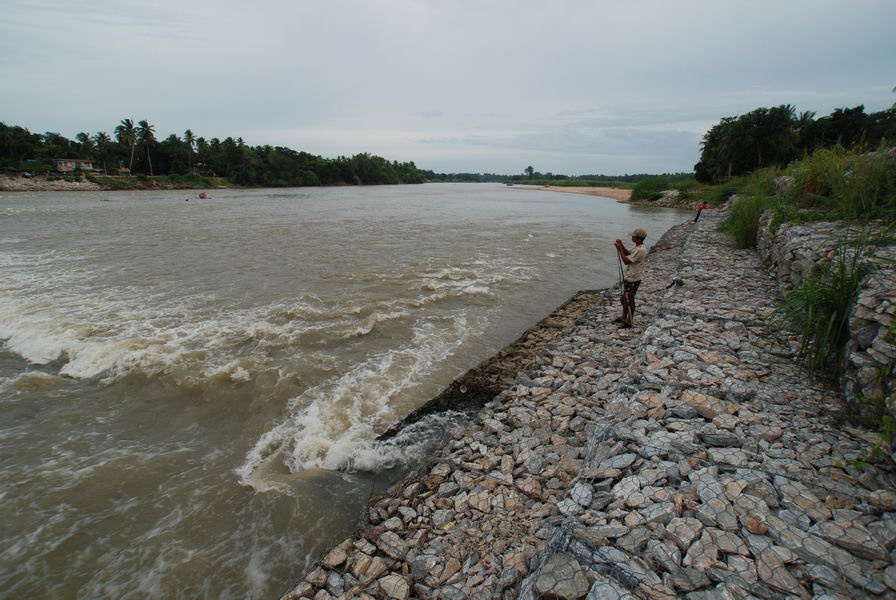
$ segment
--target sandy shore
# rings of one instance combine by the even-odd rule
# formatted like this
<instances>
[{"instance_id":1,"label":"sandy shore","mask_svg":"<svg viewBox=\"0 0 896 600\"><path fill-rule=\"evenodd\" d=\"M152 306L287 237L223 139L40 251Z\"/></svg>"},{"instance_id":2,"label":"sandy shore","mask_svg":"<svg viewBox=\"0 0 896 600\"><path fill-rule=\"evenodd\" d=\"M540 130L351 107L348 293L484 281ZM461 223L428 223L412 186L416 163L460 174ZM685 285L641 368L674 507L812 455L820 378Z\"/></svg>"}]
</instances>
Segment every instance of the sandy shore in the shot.
<instances>
[{"instance_id":1,"label":"sandy shore","mask_svg":"<svg viewBox=\"0 0 896 600\"><path fill-rule=\"evenodd\" d=\"M577 187L555 186L513 186L518 189L561 192L583 194L610 198L622 202L629 202L632 194L632 190L607 187Z\"/></svg>"}]
</instances>

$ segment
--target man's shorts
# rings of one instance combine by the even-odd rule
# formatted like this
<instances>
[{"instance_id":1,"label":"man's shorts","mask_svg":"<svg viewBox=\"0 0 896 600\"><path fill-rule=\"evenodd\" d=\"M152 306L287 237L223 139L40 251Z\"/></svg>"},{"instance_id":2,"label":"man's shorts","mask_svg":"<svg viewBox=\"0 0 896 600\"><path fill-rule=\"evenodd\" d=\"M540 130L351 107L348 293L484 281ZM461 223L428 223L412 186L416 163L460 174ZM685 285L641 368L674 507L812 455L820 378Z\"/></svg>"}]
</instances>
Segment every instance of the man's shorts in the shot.
<instances>
[{"instance_id":1,"label":"man's shorts","mask_svg":"<svg viewBox=\"0 0 896 600\"><path fill-rule=\"evenodd\" d=\"M624 281L624 286L623 291L633 299L640 285L641 281L639 280L637 281Z\"/></svg>"}]
</instances>

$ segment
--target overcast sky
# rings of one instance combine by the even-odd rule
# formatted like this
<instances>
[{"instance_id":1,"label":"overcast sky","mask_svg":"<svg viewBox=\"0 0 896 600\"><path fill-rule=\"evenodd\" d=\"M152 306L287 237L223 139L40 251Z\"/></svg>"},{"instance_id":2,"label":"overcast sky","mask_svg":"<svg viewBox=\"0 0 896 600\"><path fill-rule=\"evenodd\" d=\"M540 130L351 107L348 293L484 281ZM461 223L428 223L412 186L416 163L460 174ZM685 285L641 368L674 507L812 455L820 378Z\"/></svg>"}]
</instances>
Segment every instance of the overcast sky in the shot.
<instances>
[{"instance_id":1,"label":"overcast sky","mask_svg":"<svg viewBox=\"0 0 896 600\"><path fill-rule=\"evenodd\" d=\"M868 113L888 108L896 101L896 0L567 0L256 0L153 0L0 0L0 121L36 132L55 131L72 138L79 132L112 131L122 118L148 119L160 138L189 129L201 137L242 137L249 145L281 145L329 157L368 152L442 172L460 171L518 173L531 164L537 171L573 174L690 171L698 158L701 135L721 118L786 103L824 116L836 108L864 104Z\"/></svg>"}]
</instances>

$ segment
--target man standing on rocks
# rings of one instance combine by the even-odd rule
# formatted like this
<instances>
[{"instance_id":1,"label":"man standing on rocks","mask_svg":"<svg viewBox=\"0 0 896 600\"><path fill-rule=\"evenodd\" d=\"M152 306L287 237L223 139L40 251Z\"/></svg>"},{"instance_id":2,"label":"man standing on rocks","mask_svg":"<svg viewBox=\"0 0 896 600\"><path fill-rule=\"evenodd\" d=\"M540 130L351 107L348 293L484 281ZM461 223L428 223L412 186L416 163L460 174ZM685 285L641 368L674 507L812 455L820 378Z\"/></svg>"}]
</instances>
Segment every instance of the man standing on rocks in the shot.
<instances>
[{"instance_id":1,"label":"man standing on rocks","mask_svg":"<svg viewBox=\"0 0 896 600\"><path fill-rule=\"evenodd\" d=\"M643 264L647 251L643 244L646 237L646 231L642 228L636 228L629 234L636 246L630 251L624 247L622 240L617 239L614 243L620 259L627 267L623 283L623 288L621 301L622 305L622 316L616 319L620 323L620 328L631 328L633 324L633 317L635 310L635 295L640 284Z\"/></svg>"}]
</instances>

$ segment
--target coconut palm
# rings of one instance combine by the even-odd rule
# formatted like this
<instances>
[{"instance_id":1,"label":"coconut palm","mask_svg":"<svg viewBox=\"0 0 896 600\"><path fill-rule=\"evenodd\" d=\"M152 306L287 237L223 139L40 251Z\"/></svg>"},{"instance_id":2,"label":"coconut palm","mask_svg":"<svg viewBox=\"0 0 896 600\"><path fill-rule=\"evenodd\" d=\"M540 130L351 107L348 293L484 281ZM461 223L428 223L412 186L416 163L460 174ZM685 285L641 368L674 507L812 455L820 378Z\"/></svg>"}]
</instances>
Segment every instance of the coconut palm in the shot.
<instances>
[{"instance_id":1,"label":"coconut palm","mask_svg":"<svg viewBox=\"0 0 896 600\"><path fill-rule=\"evenodd\" d=\"M133 119L128 118L122 120L115 130L116 137L119 143L129 145L131 149L129 165L129 172L133 168L134 150L137 143L137 131L134 125Z\"/></svg>"},{"instance_id":2,"label":"coconut palm","mask_svg":"<svg viewBox=\"0 0 896 600\"><path fill-rule=\"evenodd\" d=\"M76 135L76 139L80 146L80 154L82 158L91 159L93 154L94 146L93 141L89 135L85 132L81 132Z\"/></svg>"},{"instance_id":3,"label":"coconut palm","mask_svg":"<svg viewBox=\"0 0 896 600\"><path fill-rule=\"evenodd\" d=\"M192 173L192 158L194 150L196 139L193 133L189 128L184 133L183 140L186 144L188 148L189 154L189 165Z\"/></svg>"},{"instance_id":4,"label":"coconut palm","mask_svg":"<svg viewBox=\"0 0 896 600\"><path fill-rule=\"evenodd\" d=\"M102 162L104 174L107 174L106 165L106 158L108 157L109 149L109 145L112 141L109 135L104 132L98 132L93 137L93 141L97 149L100 159Z\"/></svg>"},{"instance_id":5,"label":"coconut palm","mask_svg":"<svg viewBox=\"0 0 896 600\"><path fill-rule=\"evenodd\" d=\"M151 144L155 142L154 127L148 123L146 119L139 121L137 134L138 136L138 142L145 146L150 172L150 176L153 176L153 172L151 160L150 149Z\"/></svg>"}]
</instances>

